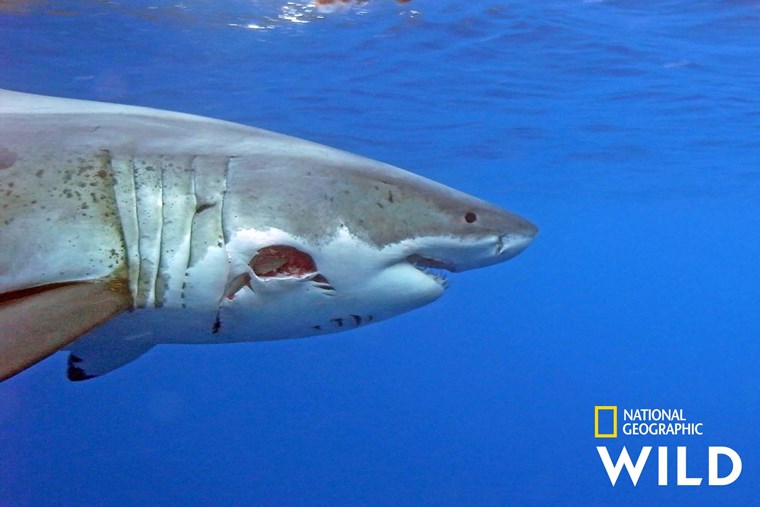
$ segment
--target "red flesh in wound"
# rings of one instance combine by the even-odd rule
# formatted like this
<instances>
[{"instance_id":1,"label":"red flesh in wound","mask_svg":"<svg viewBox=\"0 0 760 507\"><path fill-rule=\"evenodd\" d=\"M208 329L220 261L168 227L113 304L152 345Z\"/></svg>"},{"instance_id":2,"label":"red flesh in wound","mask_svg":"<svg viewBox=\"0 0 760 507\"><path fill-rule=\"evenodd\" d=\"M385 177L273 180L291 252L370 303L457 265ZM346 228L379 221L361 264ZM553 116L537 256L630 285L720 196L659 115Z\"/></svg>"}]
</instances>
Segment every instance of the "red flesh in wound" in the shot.
<instances>
[{"instance_id":1,"label":"red flesh in wound","mask_svg":"<svg viewBox=\"0 0 760 507\"><path fill-rule=\"evenodd\" d=\"M256 275L263 278L272 277L301 276L317 272L317 268L312 257L308 254L290 246L280 245L275 245L260 249L250 262L250 265Z\"/></svg>"}]
</instances>

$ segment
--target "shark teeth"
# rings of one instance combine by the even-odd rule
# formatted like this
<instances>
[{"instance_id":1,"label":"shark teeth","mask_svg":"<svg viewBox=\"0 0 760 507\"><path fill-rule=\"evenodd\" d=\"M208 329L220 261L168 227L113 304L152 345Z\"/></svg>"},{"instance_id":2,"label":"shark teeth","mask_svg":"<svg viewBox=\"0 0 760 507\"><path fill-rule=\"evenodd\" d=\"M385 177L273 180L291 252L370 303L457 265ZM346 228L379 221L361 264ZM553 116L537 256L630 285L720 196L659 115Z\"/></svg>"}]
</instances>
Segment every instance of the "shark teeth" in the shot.
<instances>
[{"instance_id":1,"label":"shark teeth","mask_svg":"<svg viewBox=\"0 0 760 507\"><path fill-rule=\"evenodd\" d=\"M450 283L447 274L449 264L445 262L427 258L417 254L413 254L406 259L413 266L433 279L445 289L449 287Z\"/></svg>"},{"instance_id":2,"label":"shark teeth","mask_svg":"<svg viewBox=\"0 0 760 507\"><path fill-rule=\"evenodd\" d=\"M424 267L420 267L415 265L415 267L426 274L432 278L444 288L448 288L450 285L450 281L447 276L446 272L441 269L432 268Z\"/></svg>"}]
</instances>

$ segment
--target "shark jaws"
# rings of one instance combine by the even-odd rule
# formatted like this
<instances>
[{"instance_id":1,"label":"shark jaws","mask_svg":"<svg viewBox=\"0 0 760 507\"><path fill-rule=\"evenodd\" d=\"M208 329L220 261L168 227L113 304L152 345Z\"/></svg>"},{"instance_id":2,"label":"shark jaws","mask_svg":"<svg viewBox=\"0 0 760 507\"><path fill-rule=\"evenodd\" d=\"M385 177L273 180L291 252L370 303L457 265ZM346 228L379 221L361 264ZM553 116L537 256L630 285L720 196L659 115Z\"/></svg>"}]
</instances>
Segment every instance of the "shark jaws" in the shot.
<instances>
[{"instance_id":1,"label":"shark jaws","mask_svg":"<svg viewBox=\"0 0 760 507\"><path fill-rule=\"evenodd\" d=\"M68 379L83 380L104 374L134 360L155 345L166 343L222 343L297 338L348 330L393 317L437 300L448 285L442 271L457 272L492 265L514 257L528 246L538 231L532 223L506 210L395 167L321 145L246 126L191 115L137 107L0 91L0 379L8 378L58 350L69 349Z\"/></svg>"}]
</instances>

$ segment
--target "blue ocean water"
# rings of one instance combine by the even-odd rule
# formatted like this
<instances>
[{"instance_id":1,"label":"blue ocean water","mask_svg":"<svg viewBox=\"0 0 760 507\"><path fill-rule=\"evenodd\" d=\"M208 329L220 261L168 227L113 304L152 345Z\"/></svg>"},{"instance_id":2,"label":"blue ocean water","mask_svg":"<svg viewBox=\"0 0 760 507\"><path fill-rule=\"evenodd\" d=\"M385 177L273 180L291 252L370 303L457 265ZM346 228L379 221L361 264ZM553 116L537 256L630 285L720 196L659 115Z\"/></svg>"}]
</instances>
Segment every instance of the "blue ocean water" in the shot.
<instances>
[{"instance_id":1,"label":"blue ocean water","mask_svg":"<svg viewBox=\"0 0 760 507\"><path fill-rule=\"evenodd\" d=\"M0 385L0 506L95 505L305 505L750 505L757 501L760 459L760 340L760 94L760 5L750 1L624 1L468 2L416 0L406 4L379 0L327 15L297 1L31 1L0 2L0 87L43 94L112 101L197 113L280 131L392 163L514 210L539 224L541 234L527 251L506 264L452 276L452 286L440 301L419 310L357 331L304 340L223 346L157 348L135 363L96 380L74 384L65 379L65 355L59 354ZM620 436L616 439L594 439L594 406L633 408L678 408L689 421L703 423L703 436ZM635 460L643 445L669 447L669 486L658 486L655 448L635 488L625 471L613 488L595 447L602 445L616 458L624 444ZM708 446L729 446L742 457L743 473L729 486L707 486ZM687 447L687 476L704 478L702 486L676 486L676 446ZM723 459L719 475L726 475L731 465Z\"/></svg>"}]
</instances>

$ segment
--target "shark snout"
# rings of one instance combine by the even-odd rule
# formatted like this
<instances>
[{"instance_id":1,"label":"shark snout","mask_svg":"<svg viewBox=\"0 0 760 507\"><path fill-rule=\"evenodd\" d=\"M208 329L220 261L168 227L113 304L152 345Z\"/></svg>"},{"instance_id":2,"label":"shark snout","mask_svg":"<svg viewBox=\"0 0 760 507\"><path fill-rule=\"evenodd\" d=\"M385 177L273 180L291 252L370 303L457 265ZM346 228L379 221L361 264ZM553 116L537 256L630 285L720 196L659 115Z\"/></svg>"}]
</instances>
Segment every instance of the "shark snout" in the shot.
<instances>
[{"instance_id":1,"label":"shark snout","mask_svg":"<svg viewBox=\"0 0 760 507\"><path fill-rule=\"evenodd\" d=\"M417 267L443 269L453 272L460 272L484 267L506 261L516 256L528 247L538 232L538 228L531 222L508 212L504 212L497 216L491 214L490 227L480 235L460 237L451 236L435 239L427 238L423 247L417 248L405 259Z\"/></svg>"},{"instance_id":2,"label":"shark snout","mask_svg":"<svg viewBox=\"0 0 760 507\"><path fill-rule=\"evenodd\" d=\"M509 222L509 226L506 228L507 232L499 236L497 243L497 249L496 254L500 261L504 261L516 256L528 247L538 233L538 228L531 222L519 216L511 215Z\"/></svg>"}]
</instances>

